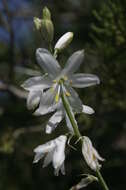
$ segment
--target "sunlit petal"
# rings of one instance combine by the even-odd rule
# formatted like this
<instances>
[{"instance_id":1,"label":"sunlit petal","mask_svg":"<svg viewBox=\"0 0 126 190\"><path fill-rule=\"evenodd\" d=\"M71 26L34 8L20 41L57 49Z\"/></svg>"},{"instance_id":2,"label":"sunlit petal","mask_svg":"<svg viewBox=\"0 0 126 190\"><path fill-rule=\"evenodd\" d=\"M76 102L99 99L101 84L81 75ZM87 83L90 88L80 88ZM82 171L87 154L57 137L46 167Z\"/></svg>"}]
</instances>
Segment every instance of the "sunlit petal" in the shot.
<instances>
[{"instance_id":1,"label":"sunlit petal","mask_svg":"<svg viewBox=\"0 0 126 190\"><path fill-rule=\"evenodd\" d=\"M63 114L62 110L60 111L58 111L52 115L52 116L49 120L46 127L46 133L50 134L57 126L59 122L60 123L63 118Z\"/></svg>"},{"instance_id":2,"label":"sunlit petal","mask_svg":"<svg viewBox=\"0 0 126 190\"><path fill-rule=\"evenodd\" d=\"M39 108L36 110L34 114L37 115L44 115L48 113L50 113L54 111L55 111L56 107L55 97L57 92L55 91L57 90L48 89L50 90L48 90L44 93L41 95L41 98Z\"/></svg>"},{"instance_id":3,"label":"sunlit petal","mask_svg":"<svg viewBox=\"0 0 126 190\"><path fill-rule=\"evenodd\" d=\"M82 112L88 114L93 114L95 111L90 107L86 105L81 106L83 107Z\"/></svg>"},{"instance_id":4,"label":"sunlit petal","mask_svg":"<svg viewBox=\"0 0 126 190\"><path fill-rule=\"evenodd\" d=\"M56 173L58 176L58 172L64 162L65 158L65 146L67 138L65 135L62 135L58 138L57 138L55 142L56 142L56 147L54 151L53 158L53 166L56 171L58 171Z\"/></svg>"},{"instance_id":5,"label":"sunlit petal","mask_svg":"<svg viewBox=\"0 0 126 190\"><path fill-rule=\"evenodd\" d=\"M33 163L37 163L39 160L45 156L45 153L47 153L53 150L55 146L54 141L50 141L42 145L40 145L34 149L35 154L36 153L34 158Z\"/></svg>"},{"instance_id":6,"label":"sunlit petal","mask_svg":"<svg viewBox=\"0 0 126 190\"><path fill-rule=\"evenodd\" d=\"M65 68L62 70L61 75L67 75L65 76L69 75L68 76L77 71L83 61L84 57L84 50L79 50L81 51L76 51L76 52L72 54L66 63Z\"/></svg>"},{"instance_id":7,"label":"sunlit petal","mask_svg":"<svg viewBox=\"0 0 126 190\"><path fill-rule=\"evenodd\" d=\"M47 165L51 163L53 157L53 153L54 149L53 151L49 152L46 156L43 163L43 168L47 166Z\"/></svg>"},{"instance_id":8,"label":"sunlit petal","mask_svg":"<svg viewBox=\"0 0 126 190\"><path fill-rule=\"evenodd\" d=\"M78 73L76 74L75 74L70 77L70 81L72 86L78 88L83 88L99 84L100 82L99 78L95 75L91 74L88 74Z\"/></svg>"},{"instance_id":9,"label":"sunlit petal","mask_svg":"<svg viewBox=\"0 0 126 190\"><path fill-rule=\"evenodd\" d=\"M40 153L36 153L34 158L33 163L37 163L38 161L44 157L44 154Z\"/></svg>"},{"instance_id":10,"label":"sunlit petal","mask_svg":"<svg viewBox=\"0 0 126 190\"><path fill-rule=\"evenodd\" d=\"M41 90L41 91L45 89L50 87L51 85L52 87L52 82L48 77L36 76L37 77L33 77L28 79L21 85L24 89L29 91L34 90Z\"/></svg>"},{"instance_id":11,"label":"sunlit petal","mask_svg":"<svg viewBox=\"0 0 126 190\"><path fill-rule=\"evenodd\" d=\"M54 77L58 75L61 70L61 68L57 61L56 60L47 49L40 48L36 50L36 56L38 63L43 70L47 73L50 75L48 76Z\"/></svg>"},{"instance_id":12,"label":"sunlit petal","mask_svg":"<svg viewBox=\"0 0 126 190\"><path fill-rule=\"evenodd\" d=\"M40 102L41 94L43 92L39 91L30 91L27 98L27 107L28 109L32 109L36 108L36 107L39 103Z\"/></svg>"}]
</instances>

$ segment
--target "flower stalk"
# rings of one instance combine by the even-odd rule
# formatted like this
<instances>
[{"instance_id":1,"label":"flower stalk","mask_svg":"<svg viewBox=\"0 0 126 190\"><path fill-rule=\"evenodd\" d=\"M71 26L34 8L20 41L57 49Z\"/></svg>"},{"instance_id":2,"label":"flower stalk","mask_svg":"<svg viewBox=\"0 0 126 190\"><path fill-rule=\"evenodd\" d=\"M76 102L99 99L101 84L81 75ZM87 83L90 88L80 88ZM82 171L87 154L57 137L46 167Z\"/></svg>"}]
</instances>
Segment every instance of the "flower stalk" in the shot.
<instances>
[{"instance_id":1,"label":"flower stalk","mask_svg":"<svg viewBox=\"0 0 126 190\"><path fill-rule=\"evenodd\" d=\"M66 112L72 125L74 132L74 133L79 140L80 138L81 143L83 142L81 133L80 132L78 128L77 124L73 115L71 111L69 103L65 94L63 92L61 95L62 102ZM99 170L97 170L95 171L98 178L98 180L101 185L103 189L104 190L109 190L109 189Z\"/></svg>"}]
</instances>

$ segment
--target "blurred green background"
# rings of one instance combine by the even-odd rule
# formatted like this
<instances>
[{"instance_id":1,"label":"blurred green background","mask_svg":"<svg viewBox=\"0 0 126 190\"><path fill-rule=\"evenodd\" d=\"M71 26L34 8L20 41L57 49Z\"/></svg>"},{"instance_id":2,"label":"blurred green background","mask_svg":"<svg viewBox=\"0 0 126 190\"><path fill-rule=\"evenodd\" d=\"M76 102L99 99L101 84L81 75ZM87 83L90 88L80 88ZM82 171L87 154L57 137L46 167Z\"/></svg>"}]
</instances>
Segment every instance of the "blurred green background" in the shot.
<instances>
[{"instance_id":1,"label":"blurred green background","mask_svg":"<svg viewBox=\"0 0 126 190\"><path fill-rule=\"evenodd\" d=\"M55 29L55 35L54 44L61 35L68 31L74 31L74 39L72 43L60 56L63 65L71 53L79 49L85 49L85 60L81 67L81 72L97 74L101 80L101 85L83 89L78 91L84 103L94 108L96 112L93 116L82 115L77 117L80 129L83 135L88 135L92 140L95 146L106 160L103 165L102 169L102 173L111 190L121 190L126 188L126 0L61 0L63 1L55 0L1 0L0 3L0 190L24 190L29 189L33 190L38 189L57 189L64 190L68 189L81 179L80 175L83 171L83 166L86 174L89 170L83 165L80 159L81 155L69 148L66 152L67 155L65 164L66 172L66 176L55 177L53 174L53 169L51 165L46 168L42 169L42 161L35 165L32 164L33 156L33 150L36 146L45 142L57 136L67 129L64 122L50 135L46 135L44 131L44 127L50 116L38 117L33 116L31 112L26 109L26 94L20 86L24 80L31 76L36 75L39 69L35 59L35 50L39 47L44 47L44 43L41 39L41 35L36 32L33 23L33 16L41 17L42 13L42 7L47 6L51 11ZM89 185L86 189L100 189L96 183Z\"/></svg>"}]
</instances>

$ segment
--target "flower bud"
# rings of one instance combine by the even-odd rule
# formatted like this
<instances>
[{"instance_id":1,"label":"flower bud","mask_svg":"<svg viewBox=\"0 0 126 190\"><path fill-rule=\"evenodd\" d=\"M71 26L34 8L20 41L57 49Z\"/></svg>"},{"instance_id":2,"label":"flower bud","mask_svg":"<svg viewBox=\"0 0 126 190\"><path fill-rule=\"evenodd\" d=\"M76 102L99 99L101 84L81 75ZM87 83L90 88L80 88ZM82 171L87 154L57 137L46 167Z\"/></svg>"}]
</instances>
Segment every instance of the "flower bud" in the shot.
<instances>
[{"instance_id":1,"label":"flower bud","mask_svg":"<svg viewBox=\"0 0 126 190\"><path fill-rule=\"evenodd\" d=\"M47 19L42 19L41 25L42 35L44 39L45 40L49 43L52 42L54 34L54 27L52 21Z\"/></svg>"},{"instance_id":2,"label":"flower bud","mask_svg":"<svg viewBox=\"0 0 126 190\"><path fill-rule=\"evenodd\" d=\"M57 42L55 46L55 50L61 51L68 46L71 42L73 38L73 32L68 32L64 34Z\"/></svg>"},{"instance_id":3,"label":"flower bud","mask_svg":"<svg viewBox=\"0 0 126 190\"><path fill-rule=\"evenodd\" d=\"M51 14L48 8L46 7L44 7L43 12L43 19L51 20Z\"/></svg>"},{"instance_id":4,"label":"flower bud","mask_svg":"<svg viewBox=\"0 0 126 190\"><path fill-rule=\"evenodd\" d=\"M41 19L40 19L36 17L34 17L34 24L37 30L40 30L41 26Z\"/></svg>"}]
</instances>

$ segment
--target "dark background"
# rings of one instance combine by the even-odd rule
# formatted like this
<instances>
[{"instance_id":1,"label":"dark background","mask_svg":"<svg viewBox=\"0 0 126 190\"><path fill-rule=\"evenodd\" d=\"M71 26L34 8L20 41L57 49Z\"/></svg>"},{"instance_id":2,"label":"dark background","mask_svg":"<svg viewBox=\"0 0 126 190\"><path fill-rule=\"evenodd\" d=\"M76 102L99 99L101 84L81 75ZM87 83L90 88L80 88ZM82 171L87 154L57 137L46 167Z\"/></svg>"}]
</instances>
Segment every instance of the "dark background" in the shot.
<instances>
[{"instance_id":1,"label":"dark background","mask_svg":"<svg viewBox=\"0 0 126 190\"><path fill-rule=\"evenodd\" d=\"M41 36L36 33L33 23L33 16L41 17L42 13L42 7L47 6L51 11L55 29L55 35L54 44L61 35L68 31L74 31L74 39L70 46L64 51L60 57L64 65L64 63L71 53L79 49L85 49L85 59L84 63L81 67L81 72L97 74L100 78L101 84L97 86L83 89L78 91L84 103L94 108L96 112L93 116L83 115L77 117L80 129L83 135L89 136L100 153L106 160L103 165L102 169L102 173L111 190L121 190L126 188L126 0L63 0L61 1L57 0L1 0L0 3L0 190L24 190L29 189L33 190L38 189L58 189L63 190L68 189L74 184L79 181L84 168L85 173L89 173L87 167L82 165L80 154L68 148L66 152L67 157L65 162L66 176L55 177L53 174L53 169L51 165L46 168L42 169L42 161L35 165L32 164L33 156L33 150L36 146L45 142L57 136L65 131L66 127L63 121L52 135L46 135L44 131L44 127L50 116L38 117L32 116L32 112L27 110L26 105L25 93L20 86L24 80L28 78L32 75L36 75L36 71L40 71L35 59L35 50L39 47L43 47ZM101 189L95 182L86 188L89 189Z\"/></svg>"}]
</instances>

